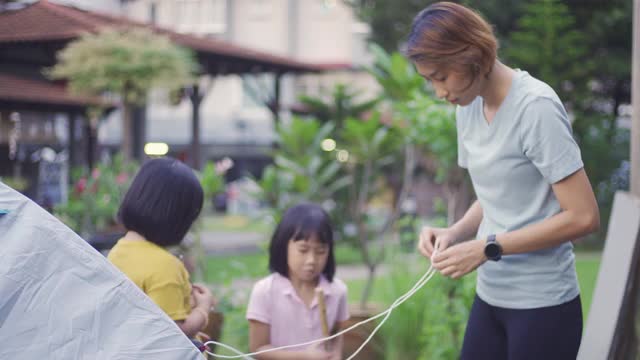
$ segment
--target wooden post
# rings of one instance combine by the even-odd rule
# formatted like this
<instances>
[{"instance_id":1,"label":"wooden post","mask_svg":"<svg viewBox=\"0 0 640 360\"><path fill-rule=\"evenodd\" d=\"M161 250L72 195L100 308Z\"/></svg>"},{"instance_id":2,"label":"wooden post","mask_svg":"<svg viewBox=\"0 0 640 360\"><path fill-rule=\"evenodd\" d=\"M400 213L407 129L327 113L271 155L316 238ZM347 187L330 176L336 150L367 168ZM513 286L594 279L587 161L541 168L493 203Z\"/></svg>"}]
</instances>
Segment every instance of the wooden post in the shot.
<instances>
[{"instance_id":1,"label":"wooden post","mask_svg":"<svg viewBox=\"0 0 640 360\"><path fill-rule=\"evenodd\" d=\"M77 114L74 112L67 113L68 125L68 161L68 168L71 175L72 169L78 165L77 152L77 146L76 141L77 137L76 133L77 125ZM71 181L71 176L69 176L69 180Z\"/></svg>"},{"instance_id":2,"label":"wooden post","mask_svg":"<svg viewBox=\"0 0 640 360\"><path fill-rule=\"evenodd\" d=\"M315 289L319 308L319 312L322 329L323 337L329 337L329 330L326 311L325 297L322 288L318 288ZM329 343L325 341L325 347L328 351L329 347Z\"/></svg>"},{"instance_id":3,"label":"wooden post","mask_svg":"<svg viewBox=\"0 0 640 360\"><path fill-rule=\"evenodd\" d=\"M279 124L280 116L281 89L281 83L282 73L278 72L275 74L274 93L274 101L273 110L274 120L274 124Z\"/></svg>"},{"instance_id":4,"label":"wooden post","mask_svg":"<svg viewBox=\"0 0 640 360\"><path fill-rule=\"evenodd\" d=\"M640 0L634 0L633 39L632 62L632 114L631 147L630 162L631 166L630 183L630 190L633 195L640 197Z\"/></svg>"}]
</instances>

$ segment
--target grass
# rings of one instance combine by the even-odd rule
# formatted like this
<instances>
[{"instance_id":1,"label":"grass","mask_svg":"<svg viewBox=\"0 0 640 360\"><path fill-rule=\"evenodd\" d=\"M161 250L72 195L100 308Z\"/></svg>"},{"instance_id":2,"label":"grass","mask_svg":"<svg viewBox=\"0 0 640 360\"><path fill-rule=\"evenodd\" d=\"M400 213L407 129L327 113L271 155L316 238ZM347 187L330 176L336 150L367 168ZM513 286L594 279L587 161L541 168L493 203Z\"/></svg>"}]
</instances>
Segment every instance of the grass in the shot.
<instances>
[{"instance_id":1,"label":"grass","mask_svg":"<svg viewBox=\"0 0 640 360\"><path fill-rule=\"evenodd\" d=\"M576 257L576 267L581 293L582 306L585 325L590 307L600 264L600 254L591 253L585 254L578 253ZM355 303L359 301L367 279L352 280L347 282L348 288L348 297L350 303ZM370 302L377 303L384 303L384 286L380 286L384 282L390 280L385 276L377 276L374 280L374 284L370 298ZM419 279L416 276L416 281Z\"/></svg>"},{"instance_id":2,"label":"grass","mask_svg":"<svg viewBox=\"0 0 640 360\"><path fill-rule=\"evenodd\" d=\"M209 281L218 284L228 284L233 278L257 278L267 275L267 253L255 253L246 255L211 257L207 258L208 266ZM600 263L600 253L579 253L576 258L576 265L582 296L583 313L585 317L585 324L589 309ZM245 319L246 304L232 306L225 313L225 322L221 342L246 350L248 346L248 324ZM370 303L384 304L388 303L388 298L386 282L390 281L389 276L382 275L376 277L370 299ZM360 262L359 254L355 249L341 245L336 248L336 257L339 263L351 264ZM354 304L358 303L366 282L366 279L352 280L347 282L349 291L348 295L349 303ZM217 349L221 354L232 355L234 354L222 349ZM407 282L409 288L417 278Z\"/></svg>"},{"instance_id":3,"label":"grass","mask_svg":"<svg viewBox=\"0 0 640 360\"><path fill-rule=\"evenodd\" d=\"M266 222L258 219L252 219L248 217L237 215L220 215L208 213L203 216L203 226L205 231L239 232L249 232L268 233L272 231L272 226Z\"/></svg>"},{"instance_id":4,"label":"grass","mask_svg":"<svg viewBox=\"0 0 640 360\"><path fill-rule=\"evenodd\" d=\"M252 253L229 256L210 256L206 258L207 268L207 282L214 284L229 284L233 279L242 278L259 278L268 275L268 254L266 250L265 252ZM348 245L342 245L336 246L335 253L337 265L356 264L361 264L361 258L358 250Z\"/></svg>"},{"instance_id":5,"label":"grass","mask_svg":"<svg viewBox=\"0 0 640 360\"><path fill-rule=\"evenodd\" d=\"M214 284L228 284L235 279L240 278L259 278L268 275L268 257L266 253L255 253L230 256L211 256L206 259L207 263L207 282Z\"/></svg>"},{"instance_id":6,"label":"grass","mask_svg":"<svg viewBox=\"0 0 640 360\"><path fill-rule=\"evenodd\" d=\"M591 303L597 277L600 264L600 254L579 254L576 257L576 268L581 291L582 309L583 309L584 325L586 322Z\"/></svg>"}]
</instances>

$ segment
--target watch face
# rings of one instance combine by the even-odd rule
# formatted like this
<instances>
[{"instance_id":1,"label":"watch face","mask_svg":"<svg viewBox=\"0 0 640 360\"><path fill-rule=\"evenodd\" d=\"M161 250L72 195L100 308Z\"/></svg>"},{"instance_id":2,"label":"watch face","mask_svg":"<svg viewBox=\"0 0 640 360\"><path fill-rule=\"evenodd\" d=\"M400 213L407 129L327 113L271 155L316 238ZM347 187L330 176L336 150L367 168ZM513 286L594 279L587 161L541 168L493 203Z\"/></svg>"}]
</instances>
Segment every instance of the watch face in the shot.
<instances>
[{"instance_id":1,"label":"watch face","mask_svg":"<svg viewBox=\"0 0 640 360\"><path fill-rule=\"evenodd\" d=\"M487 258L492 259L498 257L500 254L500 249L498 244L494 243L487 243L485 247L485 254Z\"/></svg>"}]
</instances>

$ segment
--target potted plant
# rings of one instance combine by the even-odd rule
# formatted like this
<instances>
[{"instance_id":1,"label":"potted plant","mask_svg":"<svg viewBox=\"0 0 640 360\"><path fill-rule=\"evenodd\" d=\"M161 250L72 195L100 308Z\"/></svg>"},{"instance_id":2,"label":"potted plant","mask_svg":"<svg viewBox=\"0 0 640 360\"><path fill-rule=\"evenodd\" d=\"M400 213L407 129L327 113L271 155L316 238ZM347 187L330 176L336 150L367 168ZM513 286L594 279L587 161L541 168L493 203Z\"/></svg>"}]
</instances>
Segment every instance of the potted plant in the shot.
<instances>
[{"instance_id":1,"label":"potted plant","mask_svg":"<svg viewBox=\"0 0 640 360\"><path fill-rule=\"evenodd\" d=\"M137 169L137 165L133 163L125 163L121 156L115 156L111 161L100 164L90 171L86 170L75 170L73 185L69 192L69 198L67 203L58 205L54 209L54 214L66 224L99 250L108 250L125 231L117 223L116 216L119 205Z\"/></svg>"}]
</instances>

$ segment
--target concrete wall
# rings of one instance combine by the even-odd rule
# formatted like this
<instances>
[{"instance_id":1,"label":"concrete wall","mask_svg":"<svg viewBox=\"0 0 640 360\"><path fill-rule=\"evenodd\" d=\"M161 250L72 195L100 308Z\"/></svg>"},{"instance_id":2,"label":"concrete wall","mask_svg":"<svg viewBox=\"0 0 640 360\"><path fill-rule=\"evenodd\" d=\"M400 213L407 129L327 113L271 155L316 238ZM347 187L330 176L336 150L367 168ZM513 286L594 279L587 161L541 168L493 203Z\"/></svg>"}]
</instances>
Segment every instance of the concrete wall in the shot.
<instances>
[{"instance_id":1,"label":"concrete wall","mask_svg":"<svg viewBox=\"0 0 640 360\"><path fill-rule=\"evenodd\" d=\"M120 0L50 0L57 3L71 5L84 9L94 11L104 12L114 14L121 14Z\"/></svg>"}]
</instances>

